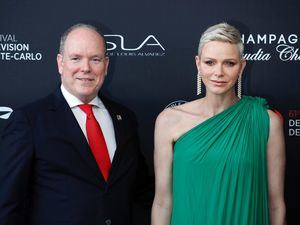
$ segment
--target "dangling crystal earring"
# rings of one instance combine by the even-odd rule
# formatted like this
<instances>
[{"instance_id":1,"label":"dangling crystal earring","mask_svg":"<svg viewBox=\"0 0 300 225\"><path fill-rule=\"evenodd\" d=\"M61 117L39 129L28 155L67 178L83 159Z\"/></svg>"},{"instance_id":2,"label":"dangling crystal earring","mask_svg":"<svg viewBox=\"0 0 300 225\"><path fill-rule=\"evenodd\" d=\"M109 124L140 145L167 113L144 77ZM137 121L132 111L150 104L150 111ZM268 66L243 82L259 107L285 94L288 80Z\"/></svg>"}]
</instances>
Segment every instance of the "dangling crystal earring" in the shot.
<instances>
[{"instance_id":1,"label":"dangling crystal earring","mask_svg":"<svg viewBox=\"0 0 300 225\"><path fill-rule=\"evenodd\" d=\"M238 97L241 99L242 91L242 76L241 73L238 79L238 83L237 92Z\"/></svg>"},{"instance_id":2,"label":"dangling crystal earring","mask_svg":"<svg viewBox=\"0 0 300 225\"><path fill-rule=\"evenodd\" d=\"M202 89L201 85L202 81L200 72L198 72L197 77L197 95L200 95L202 90L200 89Z\"/></svg>"}]
</instances>

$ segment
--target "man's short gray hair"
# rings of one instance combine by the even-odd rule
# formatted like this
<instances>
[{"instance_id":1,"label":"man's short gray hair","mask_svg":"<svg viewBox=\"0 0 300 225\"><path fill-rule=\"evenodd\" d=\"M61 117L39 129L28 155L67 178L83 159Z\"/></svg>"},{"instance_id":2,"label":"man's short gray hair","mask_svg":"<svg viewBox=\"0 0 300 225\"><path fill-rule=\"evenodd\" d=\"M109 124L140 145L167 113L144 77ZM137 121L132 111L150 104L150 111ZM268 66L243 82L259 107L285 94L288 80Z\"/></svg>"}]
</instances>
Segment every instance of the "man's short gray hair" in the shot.
<instances>
[{"instance_id":1,"label":"man's short gray hair","mask_svg":"<svg viewBox=\"0 0 300 225\"><path fill-rule=\"evenodd\" d=\"M63 54L65 45L65 42L69 34L73 31L79 28L84 28L92 30L96 32L103 38L105 51L106 53L107 48L105 39L104 35L99 29L94 26L90 24L81 23L77 23L79 24L76 24L67 29L62 35L60 39L59 53L62 54Z\"/></svg>"}]
</instances>

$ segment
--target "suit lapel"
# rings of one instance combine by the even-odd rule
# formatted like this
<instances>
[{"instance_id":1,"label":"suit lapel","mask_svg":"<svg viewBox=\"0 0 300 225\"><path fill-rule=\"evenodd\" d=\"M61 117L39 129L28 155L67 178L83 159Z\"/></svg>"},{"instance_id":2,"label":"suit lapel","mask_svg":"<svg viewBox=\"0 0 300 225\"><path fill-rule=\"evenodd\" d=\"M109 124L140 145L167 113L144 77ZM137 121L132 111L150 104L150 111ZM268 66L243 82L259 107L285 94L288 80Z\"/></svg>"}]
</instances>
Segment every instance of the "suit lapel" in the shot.
<instances>
[{"instance_id":1,"label":"suit lapel","mask_svg":"<svg viewBox=\"0 0 300 225\"><path fill-rule=\"evenodd\" d=\"M117 178L118 174L118 167L119 167L122 156L125 152L126 149L122 148L124 144L126 137L126 132L124 132L124 129L123 120L125 117L124 112L123 112L118 109L112 104L111 104L109 100L102 96L100 96L100 97L102 101L109 113L112 119L115 134L116 142L116 146L117 146L112 163L109 175L108 182L110 184Z\"/></svg>"},{"instance_id":2,"label":"suit lapel","mask_svg":"<svg viewBox=\"0 0 300 225\"><path fill-rule=\"evenodd\" d=\"M60 130L65 139L73 144L76 150L84 161L85 161L87 165L91 170L93 175L97 177L97 179L91 179L99 184L98 180L102 182L99 183L105 183L104 179L94 158L91 151L87 141L73 113L63 96L59 88L55 93L55 97L54 104L48 110L52 110L55 115L56 120L58 120L58 124L60 124Z\"/></svg>"}]
</instances>

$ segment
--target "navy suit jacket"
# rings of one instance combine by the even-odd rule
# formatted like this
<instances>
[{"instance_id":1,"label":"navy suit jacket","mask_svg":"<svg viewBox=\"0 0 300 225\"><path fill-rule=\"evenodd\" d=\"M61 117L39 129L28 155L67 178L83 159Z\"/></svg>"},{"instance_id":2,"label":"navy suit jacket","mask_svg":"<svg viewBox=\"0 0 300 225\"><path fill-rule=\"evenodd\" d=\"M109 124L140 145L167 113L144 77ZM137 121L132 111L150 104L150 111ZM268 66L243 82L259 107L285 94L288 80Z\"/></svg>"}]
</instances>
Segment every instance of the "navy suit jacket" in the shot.
<instances>
[{"instance_id":1,"label":"navy suit jacket","mask_svg":"<svg viewBox=\"0 0 300 225\"><path fill-rule=\"evenodd\" d=\"M131 224L131 210L140 159L141 155L139 151L135 118L133 114L122 106L102 97L100 97L109 112L113 121L117 145L108 180L106 184L94 158L85 137L71 110L59 89L57 91L41 100L16 110L12 114L2 136L2 145L0 151L0 225L8 224L15 225L31 224L48 225L127 225Z\"/></svg>"}]
</instances>

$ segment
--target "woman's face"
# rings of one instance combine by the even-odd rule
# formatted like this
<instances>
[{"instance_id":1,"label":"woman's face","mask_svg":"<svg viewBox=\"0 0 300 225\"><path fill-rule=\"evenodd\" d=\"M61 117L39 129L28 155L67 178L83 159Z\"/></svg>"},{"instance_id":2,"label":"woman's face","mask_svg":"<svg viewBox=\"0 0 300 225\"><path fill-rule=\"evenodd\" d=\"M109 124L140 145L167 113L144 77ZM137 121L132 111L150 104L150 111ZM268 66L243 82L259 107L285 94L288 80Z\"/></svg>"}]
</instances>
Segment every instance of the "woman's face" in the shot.
<instances>
[{"instance_id":1,"label":"woman's face","mask_svg":"<svg viewBox=\"0 0 300 225\"><path fill-rule=\"evenodd\" d=\"M234 86L239 76L242 72L246 64L245 60L240 58L240 54L237 45L219 41L210 41L203 46L201 54L202 55L196 56L196 63L198 70L202 77L203 82L206 87L206 93L208 94L223 95L231 92L235 92Z\"/></svg>"}]
</instances>

